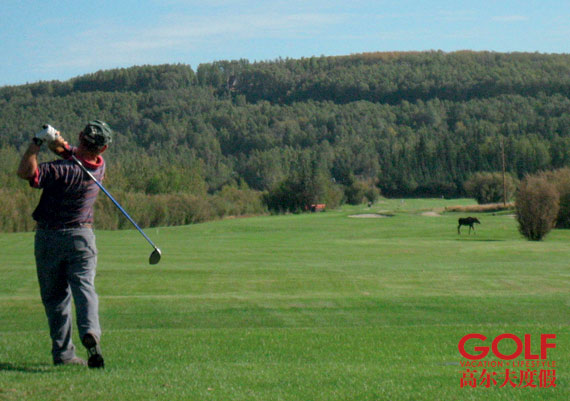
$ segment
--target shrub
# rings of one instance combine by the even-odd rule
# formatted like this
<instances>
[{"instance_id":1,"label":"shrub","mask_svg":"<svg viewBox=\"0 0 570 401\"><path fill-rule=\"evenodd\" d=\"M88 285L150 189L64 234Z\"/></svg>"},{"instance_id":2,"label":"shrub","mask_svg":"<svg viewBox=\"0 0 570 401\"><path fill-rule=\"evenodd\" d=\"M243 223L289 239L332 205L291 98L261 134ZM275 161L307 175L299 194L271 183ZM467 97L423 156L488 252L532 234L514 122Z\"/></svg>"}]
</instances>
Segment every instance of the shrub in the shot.
<instances>
[{"instance_id":1,"label":"shrub","mask_svg":"<svg viewBox=\"0 0 570 401\"><path fill-rule=\"evenodd\" d=\"M464 188L468 196L476 199L479 204L494 203L503 201L503 178L502 173L496 172L479 172L471 176L464 184ZM517 180L513 178L510 174L506 174L505 178L506 190L507 194L506 199L508 202L514 194L517 186Z\"/></svg>"},{"instance_id":2,"label":"shrub","mask_svg":"<svg viewBox=\"0 0 570 401\"><path fill-rule=\"evenodd\" d=\"M374 203L377 201L380 196L380 190L375 186L370 186L365 192L365 196L368 201Z\"/></svg>"},{"instance_id":3,"label":"shrub","mask_svg":"<svg viewBox=\"0 0 570 401\"><path fill-rule=\"evenodd\" d=\"M94 224L97 229L112 230L118 229L119 225L119 219L125 219L120 213L116 207L109 198L102 193L100 193L97 198L96 202L94 206ZM119 193L115 191L114 197L118 197Z\"/></svg>"},{"instance_id":4,"label":"shrub","mask_svg":"<svg viewBox=\"0 0 570 401\"><path fill-rule=\"evenodd\" d=\"M353 180L352 183L345 188L345 192L346 202L349 204L355 205L363 203L366 200L371 202L375 202L379 198L380 194L380 190L376 187L376 180L368 179L370 180Z\"/></svg>"},{"instance_id":5,"label":"shrub","mask_svg":"<svg viewBox=\"0 0 570 401\"><path fill-rule=\"evenodd\" d=\"M29 188L9 190L0 189L0 232L9 232L30 231L34 229L35 223L31 216L39 200L40 192Z\"/></svg>"},{"instance_id":6,"label":"shrub","mask_svg":"<svg viewBox=\"0 0 570 401\"><path fill-rule=\"evenodd\" d=\"M328 185L326 191L324 201L326 205L327 209L334 209L338 207L343 203L344 197L344 191L340 185Z\"/></svg>"},{"instance_id":7,"label":"shrub","mask_svg":"<svg viewBox=\"0 0 570 401\"><path fill-rule=\"evenodd\" d=\"M318 171L307 171L299 173L294 173L271 190L264 194L263 199L269 210L280 212L298 212L307 211L311 204L323 203L327 204L327 208L333 208L339 205L341 198L337 184L332 183L330 177L323 173Z\"/></svg>"},{"instance_id":8,"label":"shrub","mask_svg":"<svg viewBox=\"0 0 570 401\"><path fill-rule=\"evenodd\" d=\"M184 225L203 222L230 215L250 215L267 213L260 192L246 188L231 186L227 186L214 195L186 193L152 194L140 192L126 192L118 190L113 191L113 196L141 228L164 226ZM0 232L16 232L33 230L36 224L31 215L38 203L41 191L29 189L22 180L23 190L15 189L7 190L0 187ZM96 229L112 230L121 229L133 229L132 225L105 194L100 191L94 207Z\"/></svg>"},{"instance_id":9,"label":"shrub","mask_svg":"<svg viewBox=\"0 0 570 401\"><path fill-rule=\"evenodd\" d=\"M158 194L152 195L143 193L123 192L117 192L114 196L117 200L141 228L164 226L184 225L203 222L230 215L261 214L265 212L259 192L247 189L240 189L228 186L216 194L199 196L191 193ZM106 196L100 193L95 206L95 226L99 229L131 229L132 225L111 202Z\"/></svg>"},{"instance_id":10,"label":"shrub","mask_svg":"<svg viewBox=\"0 0 570 401\"><path fill-rule=\"evenodd\" d=\"M267 212L262 200L261 192L245 188L241 189L234 186L227 185L222 188L223 189L211 197L217 215L221 217L226 216L235 216L261 214Z\"/></svg>"},{"instance_id":11,"label":"shrub","mask_svg":"<svg viewBox=\"0 0 570 401\"><path fill-rule=\"evenodd\" d=\"M555 186L560 198L559 203L559 210L556 222L556 228L570 228L570 167L564 168L549 172L546 172L542 174L547 180Z\"/></svg>"},{"instance_id":12,"label":"shrub","mask_svg":"<svg viewBox=\"0 0 570 401\"><path fill-rule=\"evenodd\" d=\"M495 212L509 210L514 210L515 206L514 202L510 202L506 204L500 203L494 203L479 205L466 205L448 206L443 209L447 212L474 213Z\"/></svg>"},{"instance_id":13,"label":"shrub","mask_svg":"<svg viewBox=\"0 0 570 401\"><path fill-rule=\"evenodd\" d=\"M527 176L520 184L515 205L516 207L516 215L519 225L519 232L530 240L539 241L553 228L558 214L559 206L559 195L554 185L548 182L544 177L538 176Z\"/></svg>"},{"instance_id":14,"label":"shrub","mask_svg":"<svg viewBox=\"0 0 570 401\"><path fill-rule=\"evenodd\" d=\"M318 194L313 193L312 188L304 183L293 178L289 177L263 196L264 201L268 208L268 209L279 212L302 212L310 205L314 203L319 203L319 198Z\"/></svg>"},{"instance_id":15,"label":"shrub","mask_svg":"<svg viewBox=\"0 0 570 401\"><path fill-rule=\"evenodd\" d=\"M365 195L365 193L368 188L364 182L360 181L354 181L351 185L347 186L345 190L346 202L352 205L357 205L363 203Z\"/></svg>"}]
</instances>

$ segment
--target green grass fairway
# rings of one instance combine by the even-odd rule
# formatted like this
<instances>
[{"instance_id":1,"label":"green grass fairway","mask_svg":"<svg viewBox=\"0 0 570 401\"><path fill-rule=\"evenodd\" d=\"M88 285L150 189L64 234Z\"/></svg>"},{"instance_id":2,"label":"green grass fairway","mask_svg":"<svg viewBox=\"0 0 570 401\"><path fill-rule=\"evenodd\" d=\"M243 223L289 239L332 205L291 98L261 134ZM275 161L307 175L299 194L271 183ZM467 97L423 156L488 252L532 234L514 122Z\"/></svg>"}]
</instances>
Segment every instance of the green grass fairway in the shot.
<instances>
[{"instance_id":1,"label":"green grass fairway","mask_svg":"<svg viewBox=\"0 0 570 401\"><path fill-rule=\"evenodd\" d=\"M152 249L137 231L96 232L100 254L97 281L103 330L103 347L107 367L104 371L52 366L47 325L37 286L33 256L33 233L0 234L0 400L434 400L570 400L569 282L570 262L570 230L554 230L541 242L528 242L518 234L515 219L506 213L476 215L482 222L475 235L457 234L457 218L466 214L442 213L444 206L468 204L470 200L381 200L373 206L346 207L325 213L233 219L189 226L145 230L164 252L161 263L153 267L146 263ZM549 351L547 359L556 361L556 388L499 388L503 381L492 387L460 388L462 371L458 342L467 333L481 333L492 339L501 333L532 334L532 353L538 353L540 333L556 333L556 349ZM376 213L392 216L381 218L357 218L349 216ZM512 342L502 342L502 351L509 354ZM488 369L504 375L506 369Z\"/></svg>"}]
</instances>

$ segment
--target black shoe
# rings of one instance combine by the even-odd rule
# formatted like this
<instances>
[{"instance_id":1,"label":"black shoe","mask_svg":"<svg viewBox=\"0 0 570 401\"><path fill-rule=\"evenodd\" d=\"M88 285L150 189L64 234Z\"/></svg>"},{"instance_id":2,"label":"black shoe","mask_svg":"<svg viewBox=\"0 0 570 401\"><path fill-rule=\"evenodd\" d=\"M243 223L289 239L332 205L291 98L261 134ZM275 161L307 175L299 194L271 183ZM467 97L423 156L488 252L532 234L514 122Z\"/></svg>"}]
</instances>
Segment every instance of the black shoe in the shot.
<instances>
[{"instance_id":1,"label":"black shoe","mask_svg":"<svg viewBox=\"0 0 570 401\"><path fill-rule=\"evenodd\" d=\"M82 340L83 345L87 349L88 353L88 361L87 363L89 368L104 368L104 361L101 350L100 346L97 339L93 334L87 333Z\"/></svg>"}]
</instances>

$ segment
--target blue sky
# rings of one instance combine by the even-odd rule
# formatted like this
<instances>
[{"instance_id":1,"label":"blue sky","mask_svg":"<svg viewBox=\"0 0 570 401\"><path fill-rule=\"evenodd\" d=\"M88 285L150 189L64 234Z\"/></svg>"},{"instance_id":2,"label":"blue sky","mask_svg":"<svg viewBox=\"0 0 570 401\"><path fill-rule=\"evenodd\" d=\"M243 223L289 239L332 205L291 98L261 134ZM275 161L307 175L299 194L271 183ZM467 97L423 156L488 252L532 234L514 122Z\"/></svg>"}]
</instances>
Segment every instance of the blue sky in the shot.
<instances>
[{"instance_id":1,"label":"blue sky","mask_svg":"<svg viewBox=\"0 0 570 401\"><path fill-rule=\"evenodd\" d=\"M513 52L570 53L570 0L517 1L407 0L392 1L330 0L251 1L247 0L115 0L111 1L57 0L3 0L0 14L0 86L55 80L63 80L104 69L150 64L179 63L188 64L195 70L200 63L244 58L253 61L320 56L327 56L382 51L439 50L451 51L468 49Z\"/></svg>"}]
</instances>

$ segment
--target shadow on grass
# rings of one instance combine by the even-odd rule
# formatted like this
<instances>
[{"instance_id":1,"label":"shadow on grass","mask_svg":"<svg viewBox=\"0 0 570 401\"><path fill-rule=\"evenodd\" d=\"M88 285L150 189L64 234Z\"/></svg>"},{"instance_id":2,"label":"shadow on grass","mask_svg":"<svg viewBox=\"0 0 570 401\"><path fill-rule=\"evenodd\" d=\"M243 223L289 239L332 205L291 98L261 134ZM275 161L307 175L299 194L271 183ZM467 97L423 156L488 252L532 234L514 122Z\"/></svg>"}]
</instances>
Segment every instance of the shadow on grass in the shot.
<instances>
[{"instance_id":1,"label":"shadow on grass","mask_svg":"<svg viewBox=\"0 0 570 401\"><path fill-rule=\"evenodd\" d=\"M471 238L461 239L463 238L458 238L455 240L460 241L469 241L488 242L503 242L507 240L501 239L487 239Z\"/></svg>"},{"instance_id":2,"label":"shadow on grass","mask_svg":"<svg viewBox=\"0 0 570 401\"><path fill-rule=\"evenodd\" d=\"M7 371L29 373L47 373L52 365L40 364L17 364L0 362L0 372Z\"/></svg>"}]
</instances>

